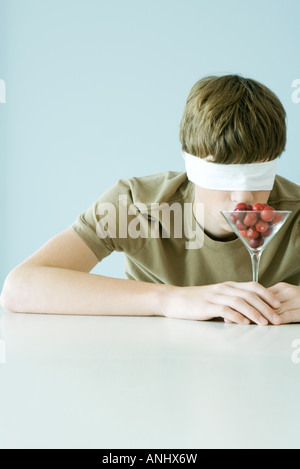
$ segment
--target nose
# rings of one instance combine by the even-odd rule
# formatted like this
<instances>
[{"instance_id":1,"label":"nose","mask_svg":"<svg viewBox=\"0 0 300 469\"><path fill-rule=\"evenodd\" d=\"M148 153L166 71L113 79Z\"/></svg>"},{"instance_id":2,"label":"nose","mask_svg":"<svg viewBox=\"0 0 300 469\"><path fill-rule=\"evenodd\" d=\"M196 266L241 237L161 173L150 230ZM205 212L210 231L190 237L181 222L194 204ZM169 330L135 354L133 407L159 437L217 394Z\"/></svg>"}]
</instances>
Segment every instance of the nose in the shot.
<instances>
[{"instance_id":1,"label":"nose","mask_svg":"<svg viewBox=\"0 0 300 469\"><path fill-rule=\"evenodd\" d=\"M252 192L248 191L233 191L235 192L231 192L231 198L232 202L237 203L243 203L252 204L252 203L254 200L254 195Z\"/></svg>"}]
</instances>

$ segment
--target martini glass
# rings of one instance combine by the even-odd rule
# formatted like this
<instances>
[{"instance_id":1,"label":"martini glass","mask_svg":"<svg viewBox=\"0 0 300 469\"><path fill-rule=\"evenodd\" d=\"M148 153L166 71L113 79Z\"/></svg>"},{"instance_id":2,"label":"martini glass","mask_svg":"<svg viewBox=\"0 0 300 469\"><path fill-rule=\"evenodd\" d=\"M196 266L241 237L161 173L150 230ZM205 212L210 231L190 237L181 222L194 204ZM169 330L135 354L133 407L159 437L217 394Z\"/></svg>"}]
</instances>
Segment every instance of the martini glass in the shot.
<instances>
[{"instance_id":1,"label":"martini glass","mask_svg":"<svg viewBox=\"0 0 300 469\"><path fill-rule=\"evenodd\" d=\"M259 266L262 253L266 247L282 227L292 212L290 211L281 211L271 210L268 215L262 211L240 211L221 211L221 213L230 226L246 247L251 257L252 264L253 280L254 282L258 282Z\"/></svg>"}]
</instances>

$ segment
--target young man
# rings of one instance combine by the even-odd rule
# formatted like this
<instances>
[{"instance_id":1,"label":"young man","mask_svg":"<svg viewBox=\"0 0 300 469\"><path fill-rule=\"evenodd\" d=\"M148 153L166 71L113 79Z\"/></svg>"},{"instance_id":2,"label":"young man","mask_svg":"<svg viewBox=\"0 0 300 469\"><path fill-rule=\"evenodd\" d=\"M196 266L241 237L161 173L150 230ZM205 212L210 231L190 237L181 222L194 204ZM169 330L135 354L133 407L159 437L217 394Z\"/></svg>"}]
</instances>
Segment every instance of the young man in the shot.
<instances>
[{"instance_id":1,"label":"young man","mask_svg":"<svg viewBox=\"0 0 300 469\"><path fill-rule=\"evenodd\" d=\"M275 325L300 321L300 186L276 175L276 159L283 153L286 143L286 113L279 99L267 88L258 82L235 75L218 77L206 77L195 84L188 97L180 128L180 138L187 171L182 173L167 172L149 176L120 180L96 201L66 230L53 238L11 272L5 282L1 298L2 305L10 311L64 314L161 316L172 318L202 320L217 318L238 324ZM292 210L292 215L267 247L262 257L259 283L249 282L251 275L251 264L248 252L220 214L220 210L233 210L237 203L268 203L277 210ZM94 266L113 251L124 252L127 280L89 274Z\"/></svg>"}]
</instances>

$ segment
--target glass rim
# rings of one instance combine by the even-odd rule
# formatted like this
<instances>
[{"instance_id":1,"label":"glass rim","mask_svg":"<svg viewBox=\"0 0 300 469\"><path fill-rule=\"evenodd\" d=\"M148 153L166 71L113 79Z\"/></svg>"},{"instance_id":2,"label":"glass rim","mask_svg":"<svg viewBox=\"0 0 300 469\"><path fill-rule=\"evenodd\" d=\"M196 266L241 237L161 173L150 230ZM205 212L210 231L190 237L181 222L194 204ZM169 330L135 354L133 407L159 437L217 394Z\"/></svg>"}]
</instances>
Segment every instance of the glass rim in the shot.
<instances>
[{"instance_id":1,"label":"glass rim","mask_svg":"<svg viewBox=\"0 0 300 469\"><path fill-rule=\"evenodd\" d=\"M233 211L227 210L220 210L220 213L261 213L265 210L256 211L250 210L231 210ZM288 214L289 213L293 213L292 211L284 210L273 210L274 213L284 213Z\"/></svg>"}]
</instances>

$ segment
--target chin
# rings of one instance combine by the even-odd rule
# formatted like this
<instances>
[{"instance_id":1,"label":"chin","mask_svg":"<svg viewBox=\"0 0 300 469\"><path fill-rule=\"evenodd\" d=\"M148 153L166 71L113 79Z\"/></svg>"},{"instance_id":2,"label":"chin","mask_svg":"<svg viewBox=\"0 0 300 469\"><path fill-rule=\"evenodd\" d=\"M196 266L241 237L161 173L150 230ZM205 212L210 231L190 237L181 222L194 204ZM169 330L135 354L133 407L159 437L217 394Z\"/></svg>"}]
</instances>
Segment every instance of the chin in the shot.
<instances>
[{"instance_id":1,"label":"chin","mask_svg":"<svg viewBox=\"0 0 300 469\"><path fill-rule=\"evenodd\" d=\"M221 228L223 229L225 233L234 233L234 231L226 222L226 225L222 224Z\"/></svg>"}]
</instances>

